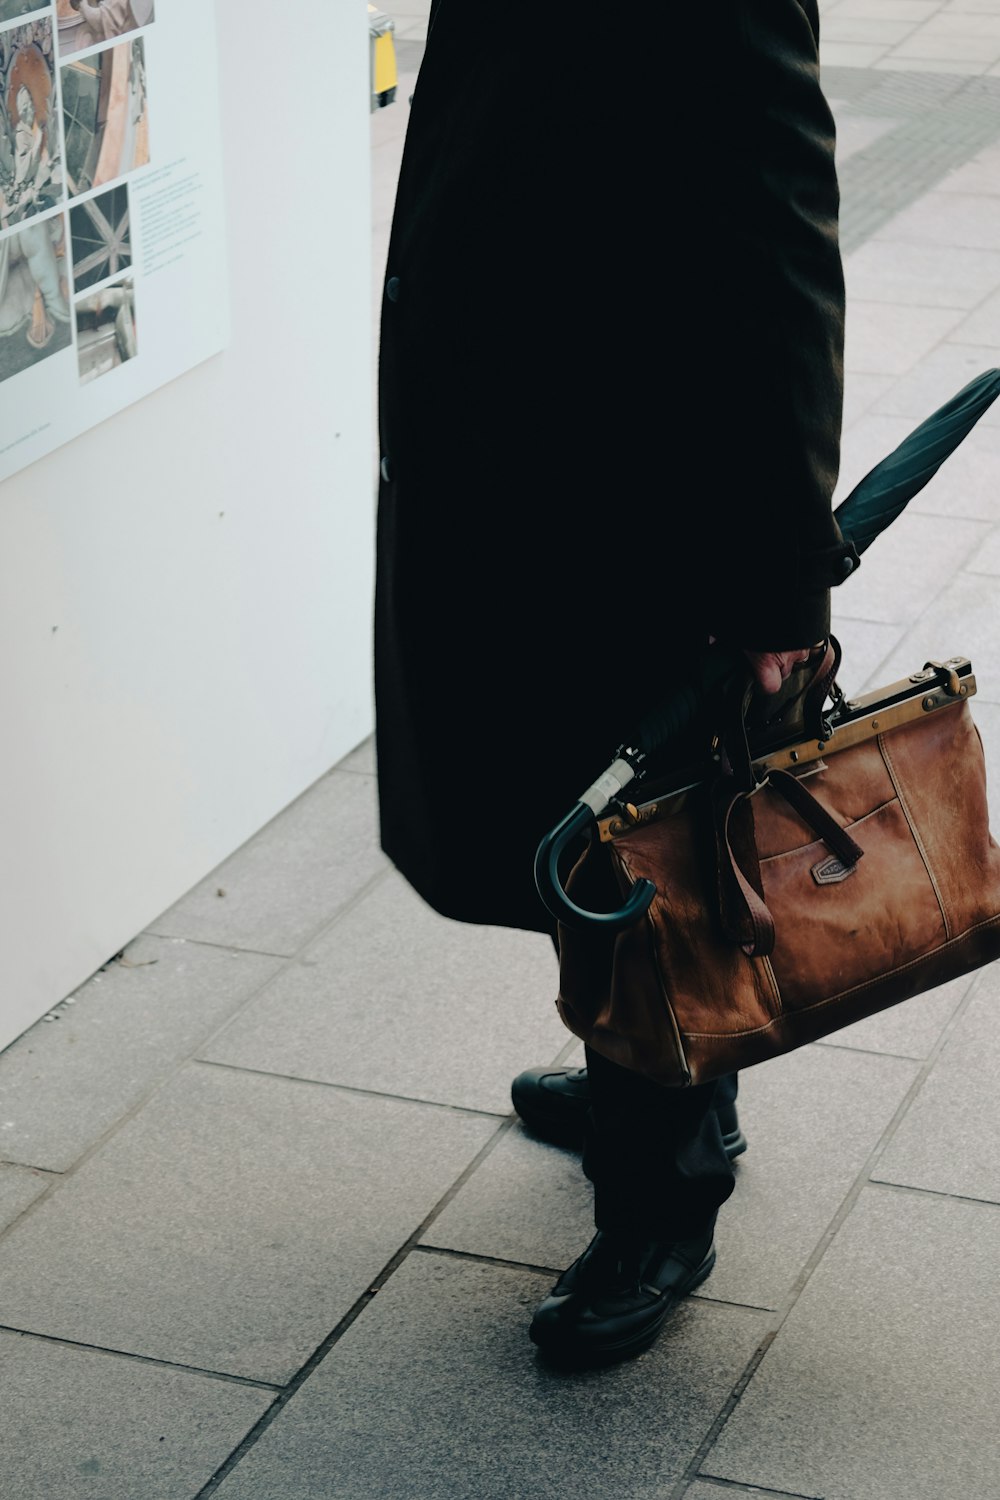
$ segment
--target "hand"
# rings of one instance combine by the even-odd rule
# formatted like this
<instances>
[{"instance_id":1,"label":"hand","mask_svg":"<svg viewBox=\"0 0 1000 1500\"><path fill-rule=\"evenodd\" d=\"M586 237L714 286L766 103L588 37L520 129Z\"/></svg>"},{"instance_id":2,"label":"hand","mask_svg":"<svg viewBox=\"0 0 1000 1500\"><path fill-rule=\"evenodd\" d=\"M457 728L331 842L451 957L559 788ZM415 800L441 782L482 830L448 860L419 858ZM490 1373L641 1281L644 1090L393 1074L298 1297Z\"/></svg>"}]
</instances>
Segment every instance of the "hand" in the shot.
<instances>
[{"instance_id":1,"label":"hand","mask_svg":"<svg viewBox=\"0 0 1000 1500\"><path fill-rule=\"evenodd\" d=\"M745 649L742 654L747 658L757 683L763 693L769 695L777 693L790 674L794 666L806 662L810 657L814 648L809 647L777 652L758 652Z\"/></svg>"}]
</instances>

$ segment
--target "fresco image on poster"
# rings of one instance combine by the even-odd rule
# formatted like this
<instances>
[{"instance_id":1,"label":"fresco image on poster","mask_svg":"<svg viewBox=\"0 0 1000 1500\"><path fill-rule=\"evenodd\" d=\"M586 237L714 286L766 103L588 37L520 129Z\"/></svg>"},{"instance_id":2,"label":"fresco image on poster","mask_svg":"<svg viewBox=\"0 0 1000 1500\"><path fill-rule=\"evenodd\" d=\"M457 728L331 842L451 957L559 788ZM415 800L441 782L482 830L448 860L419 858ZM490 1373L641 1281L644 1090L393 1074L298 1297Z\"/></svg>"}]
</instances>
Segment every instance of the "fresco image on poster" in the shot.
<instances>
[{"instance_id":1,"label":"fresco image on poster","mask_svg":"<svg viewBox=\"0 0 1000 1500\"><path fill-rule=\"evenodd\" d=\"M0 483L224 349L229 337L228 266L215 15L213 0L0 0Z\"/></svg>"},{"instance_id":2,"label":"fresco image on poster","mask_svg":"<svg viewBox=\"0 0 1000 1500\"><path fill-rule=\"evenodd\" d=\"M149 24L155 19L153 0L57 0L58 38L60 55L63 59L70 54L119 37Z\"/></svg>"},{"instance_id":3,"label":"fresco image on poster","mask_svg":"<svg viewBox=\"0 0 1000 1500\"><path fill-rule=\"evenodd\" d=\"M86 383L110 372L137 355L134 279L130 277L78 298L75 304L79 374L81 383Z\"/></svg>"},{"instance_id":4,"label":"fresco image on poster","mask_svg":"<svg viewBox=\"0 0 1000 1500\"><path fill-rule=\"evenodd\" d=\"M68 260L66 249L65 215L61 213L34 221L17 232L0 239L0 382L6 381L45 358L68 347L71 341L71 317L68 296Z\"/></svg>"},{"instance_id":5,"label":"fresco image on poster","mask_svg":"<svg viewBox=\"0 0 1000 1500\"><path fill-rule=\"evenodd\" d=\"M0 31L0 232L61 204L64 192L58 121L58 104L53 55L53 31L51 14L30 23Z\"/></svg>"},{"instance_id":6,"label":"fresco image on poster","mask_svg":"<svg viewBox=\"0 0 1000 1500\"><path fill-rule=\"evenodd\" d=\"M150 161L148 112L144 41L140 37L91 54L61 68L66 158L66 179L71 197L119 178Z\"/></svg>"},{"instance_id":7,"label":"fresco image on poster","mask_svg":"<svg viewBox=\"0 0 1000 1500\"><path fill-rule=\"evenodd\" d=\"M105 193L86 200L74 206L70 215L74 288L79 291L129 268L132 258L130 212L128 185L123 183Z\"/></svg>"},{"instance_id":8,"label":"fresco image on poster","mask_svg":"<svg viewBox=\"0 0 1000 1500\"><path fill-rule=\"evenodd\" d=\"M44 0L0 0L0 25L12 20L43 9L49 9Z\"/></svg>"}]
</instances>

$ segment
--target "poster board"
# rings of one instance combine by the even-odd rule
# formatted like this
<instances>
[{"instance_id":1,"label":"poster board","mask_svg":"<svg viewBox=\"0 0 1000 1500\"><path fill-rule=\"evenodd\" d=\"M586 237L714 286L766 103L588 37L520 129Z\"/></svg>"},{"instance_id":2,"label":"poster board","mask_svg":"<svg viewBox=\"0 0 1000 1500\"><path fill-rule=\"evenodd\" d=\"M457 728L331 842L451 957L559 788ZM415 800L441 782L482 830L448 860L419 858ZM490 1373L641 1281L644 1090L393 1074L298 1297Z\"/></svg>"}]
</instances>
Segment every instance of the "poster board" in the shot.
<instances>
[{"instance_id":1,"label":"poster board","mask_svg":"<svg viewBox=\"0 0 1000 1500\"><path fill-rule=\"evenodd\" d=\"M223 348L228 325L217 58L213 7L191 0L0 0L0 482Z\"/></svg>"},{"instance_id":2,"label":"poster board","mask_svg":"<svg viewBox=\"0 0 1000 1500\"><path fill-rule=\"evenodd\" d=\"M222 186L187 272L215 264L210 223L224 221L230 328L225 348L13 473L0 484L0 954L0 1048L59 1002L363 740L372 728L371 627L374 562L372 239L368 24L364 0L300 0L292 18L235 0L197 0L198 31L167 34L167 5L191 14L191 0L156 0L157 56L183 81L194 75L185 49L216 32L218 71L208 104L221 126ZM187 149L213 152L210 119L185 80L169 108L209 122ZM150 66L150 172L158 171L154 79ZM136 271L138 335L148 348L146 304ZM140 356L93 382L93 390L140 368ZM169 328L163 329L178 350L191 330ZM0 384L0 414L14 384ZM178 302L170 317L191 320Z\"/></svg>"}]
</instances>

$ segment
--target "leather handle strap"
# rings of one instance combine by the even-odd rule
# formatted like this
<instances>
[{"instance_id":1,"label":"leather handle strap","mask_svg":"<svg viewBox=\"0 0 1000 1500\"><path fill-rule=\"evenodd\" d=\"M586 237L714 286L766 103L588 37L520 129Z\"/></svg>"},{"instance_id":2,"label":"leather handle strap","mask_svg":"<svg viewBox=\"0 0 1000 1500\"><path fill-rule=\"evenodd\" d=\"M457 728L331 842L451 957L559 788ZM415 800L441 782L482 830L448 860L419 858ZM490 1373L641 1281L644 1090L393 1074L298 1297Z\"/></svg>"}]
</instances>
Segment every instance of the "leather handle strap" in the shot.
<instances>
[{"instance_id":1,"label":"leather handle strap","mask_svg":"<svg viewBox=\"0 0 1000 1500\"><path fill-rule=\"evenodd\" d=\"M752 812L747 794L737 793L718 797L714 821L716 833L719 911L724 935L731 941L740 945L748 956L765 956L773 951L775 939L775 923L764 899L753 827ZM753 881L745 872L749 868Z\"/></svg>"},{"instance_id":2,"label":"leather handle strap","mask_svg":"<svg viewBox=\"0 0 1000 1500\"><path fill-rule=\"evenodd\" d=\"M793 809L842 862L845 866L853 868L864 853L861 847L818 801L798 778L783 770L774 770L769 774L768 783Z\"/></svg>"},{"instance_id":3,"label":"leather handle strap","mask_svg":"<svg viewBox=\"0 0 1000 1500\"><path fill-rule=\"evenodd\" d=\"M776 937L774 921L764 898L750 801L754 793L735 791L719 782L714 790L714 799L719 908L725 937L740 945L748 956L766 956L773 952ZM786 771L772 771L766 784L782 797L845 866L854 867L865 852L797 778Z\"/></svg>"},{"instance_id":4,"label":"leather handle strap","mask_svg":"<svg viewBox=\"0 0 1000 1500\"><path fill-rule=\"evenodd\" d=\"M805 691L803 717L806 734L820 738L823 731L823 712L827 699L833 696L842 657L840 642L832 635L827 638L827 647L814 677Z\"/></svg>"}]
</instances>

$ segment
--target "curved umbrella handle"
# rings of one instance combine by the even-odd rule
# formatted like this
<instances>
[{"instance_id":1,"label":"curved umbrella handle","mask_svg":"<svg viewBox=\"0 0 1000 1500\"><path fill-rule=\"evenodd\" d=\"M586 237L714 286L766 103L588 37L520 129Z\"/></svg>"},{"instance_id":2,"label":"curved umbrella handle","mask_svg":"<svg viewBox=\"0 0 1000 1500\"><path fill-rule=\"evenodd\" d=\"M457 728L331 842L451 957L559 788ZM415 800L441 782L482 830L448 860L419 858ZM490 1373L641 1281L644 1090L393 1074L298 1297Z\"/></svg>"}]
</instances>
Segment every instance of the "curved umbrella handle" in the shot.
<instances>
[{"instance_id":1,"label":"curved umbrella handle","mask_svg":"<svg viewBox=\"0 0 1000 1500\"><path fill-rule=\"evenodd\" d=\"M636 882L625 903L618 911L605 913L588 911L574 903L563 888L559 874L560 857L576 837L586 832L594 817L592 807L579 801L560 823L543 837L536 852L534 869L536 886L540 897L549 912L563 925L578 929L597 925L610 932L621 931L634 924L648 909L656 893L655 885L645 878Z\"/></svg>"}]
</instances>

